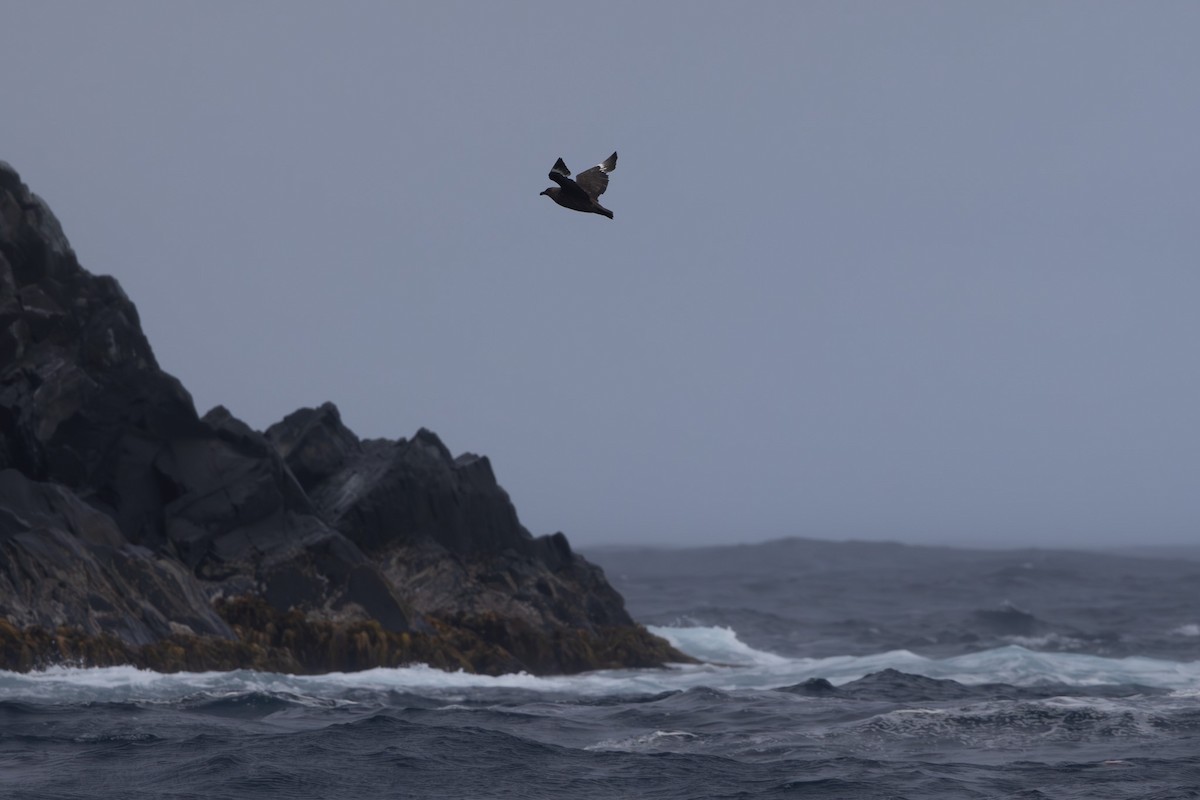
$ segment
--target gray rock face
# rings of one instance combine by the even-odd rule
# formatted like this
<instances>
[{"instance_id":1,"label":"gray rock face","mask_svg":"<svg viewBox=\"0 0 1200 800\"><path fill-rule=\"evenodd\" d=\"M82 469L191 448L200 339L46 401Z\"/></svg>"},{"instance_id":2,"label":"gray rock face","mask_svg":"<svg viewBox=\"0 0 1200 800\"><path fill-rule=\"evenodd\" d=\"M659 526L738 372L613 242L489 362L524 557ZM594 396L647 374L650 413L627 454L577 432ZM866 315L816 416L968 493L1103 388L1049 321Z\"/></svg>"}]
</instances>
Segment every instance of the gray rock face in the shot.
<instances>
[{"instance_id":1,"label":"gray rock face","mask_svg":"<svg viewBox=\"0 0 1200 800\"><path fill-rule=\"evenodd\" d=\"M174 634L246 638L213 611L220 598L258 598L279 615L299 611L308 619L343 624L367 621L395 634L490 630L501 643L576 630L594 634L602 628L635 627L600 570L573 553L563 534L537 538L526 532L486 458L467 454L454 458L436 435L422 428L411 439L362 441L344 426L334 405L299 410L260 434L219 406L200 417L181 383L160 369L130 301L113 278L93 276L81 267L53 213L0 161L0 615L16 628L73 626L90 635L110 634L131 645L144 645ZM527 665L507 651L492 662L554 670L553 647L527 646L544 663Z\"/></svg>"},{"instance_id":2,"label":"gray rock face","mask_svg":"<svg viewBox=\"0 0 1200 800\"><path fill-rule=\"evenodd\" d=\"M38 626L51 629L64 625L78 626L91 635L109 632L132 644L146 644L178 632L234 638L231 630L212 609L200 584L181 563L129 544L109 517L88 505L63 486L33 482L11 468L0 472L0 496L5 504L0 509L0 614L21 627Z\"/></svg>"},{"instance_id":3,"label":"gray rock face","mask_svg":"<svg viewBox=\"0 0 1200 800\"><path fill-rule=\"evenodd\" d=\"M600 570L572 551L564 534L535 538L522 526L508 495L498 484L488 458L466 453L455 458L435 434L423 428L410 440L360 440L342 424L336 408L328 403L319 408L299 410L266 431L294 474L306 476L306 488L321 516L382 566L385 574L408 605L437 616L497 614L539 626L633 625L620 596L607 584Z\"/></svg>"}]
</instances>

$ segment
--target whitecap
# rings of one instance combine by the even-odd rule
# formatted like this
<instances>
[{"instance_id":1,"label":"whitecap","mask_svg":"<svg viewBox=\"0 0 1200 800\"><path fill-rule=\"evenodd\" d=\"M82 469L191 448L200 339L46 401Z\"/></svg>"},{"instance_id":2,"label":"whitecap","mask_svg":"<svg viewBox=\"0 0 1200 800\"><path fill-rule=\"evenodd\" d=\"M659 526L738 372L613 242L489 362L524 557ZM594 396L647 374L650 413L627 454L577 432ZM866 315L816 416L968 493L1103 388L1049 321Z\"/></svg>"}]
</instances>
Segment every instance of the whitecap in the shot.
<instances>
[{"instance_id":1,"label":"whitecap","mask_svg":"<svg viewBox=\"0 0 1200 800\"><path fill-rule=\"evenodd\" d=\"M794 659L754 648L741 641L733 629L718 627L654 628L654 632L703 663L672 665L663 669L609 670L569 676L540 677L524 673L491 676L440 670L423 665L308 676L248 671L164 674L130 667L84 668L58 667L32 673L0 672L0 700L60 703L85 702L166 702L252 692L287 694L302 702L304 698L356 700L362 692L412 692L454 703L512 690L586 697L655 694L704 686L720 690L763 690L798 684L813 678L823 678L837 686L885 669L971 684L1002 683L1024 686L1053 683L1075 686L1137 684L1186 692L1200 688L1200 662L1181 662L1143 657L1111 658L1076 653L1042 652L1013 645L938 660L902 650L865 655Z\"/></svg>"},{"instance_id":2,"label":"whitecap","mask_svg":"<svg viewBox=\"0 0 1200 800\"><path fill-rule=\"evenodd\" d=\"M651 749L658 750L662 749L669 750L683 742L698 739L698 735L684 731L676 731L656 730L652 732L619 739L609 739L584 747L583 750L596 751L634 751Z\"/></svg>"}]
</instances>

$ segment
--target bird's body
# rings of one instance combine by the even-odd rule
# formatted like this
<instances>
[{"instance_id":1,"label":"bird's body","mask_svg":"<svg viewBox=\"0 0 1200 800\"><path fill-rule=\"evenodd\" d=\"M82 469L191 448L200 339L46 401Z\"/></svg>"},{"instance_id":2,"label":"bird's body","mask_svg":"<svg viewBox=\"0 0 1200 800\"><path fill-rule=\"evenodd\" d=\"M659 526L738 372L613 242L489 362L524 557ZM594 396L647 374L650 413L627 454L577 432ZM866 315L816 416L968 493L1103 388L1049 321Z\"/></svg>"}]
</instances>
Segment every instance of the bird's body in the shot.
<instances>
[{"instance_id":1,"label":"bird's body","mask_svg":"<svg viewBox=\"0 0 1200 800\"><path fill-rule=\"evenodd\" d=\"M548 196L559 205L574 210L586 213L595 213L613 219L613 212L599 204L598 199L606 190L608 183L608 173L615 170L618 153L614 152L610 157L600 164L590 168L581 173L572 181L570 172L560 157L549 174L549 178L559 185L545 189L541 194Z\"/></svg>"}]
</instances>

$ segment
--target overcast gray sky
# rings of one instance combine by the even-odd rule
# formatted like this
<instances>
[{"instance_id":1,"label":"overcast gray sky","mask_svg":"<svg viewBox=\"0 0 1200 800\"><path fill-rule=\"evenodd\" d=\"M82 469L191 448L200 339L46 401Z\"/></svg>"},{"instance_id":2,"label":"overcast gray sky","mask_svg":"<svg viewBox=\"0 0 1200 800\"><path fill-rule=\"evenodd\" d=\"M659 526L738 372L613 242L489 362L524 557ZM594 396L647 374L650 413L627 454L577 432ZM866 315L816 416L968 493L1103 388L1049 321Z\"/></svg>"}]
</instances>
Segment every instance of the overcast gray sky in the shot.
<instances>
[{"instance_id":1,"label":"overcast gray sky","mask_svg":"<svg viewBox=\"0 0 1200 800\"><path fill-rule=\"evenodd\" d=\"M86 268L117 277L136 305L161 365L185 382L201 413L219 402L260 430L298 407L332 400L360 437L402 437L429 426L454 450L486 453L534 534L564 530L577 547L612 542L716 543L790 536L1046 546L1196 541L1200 522L1200 2L808 2L756 3L43 2L0 0L0 155L53 207ZM538 195L557 156L577 172L620 151L605 202L616 219L573 213Z\"/></svg>"}]
</instances>

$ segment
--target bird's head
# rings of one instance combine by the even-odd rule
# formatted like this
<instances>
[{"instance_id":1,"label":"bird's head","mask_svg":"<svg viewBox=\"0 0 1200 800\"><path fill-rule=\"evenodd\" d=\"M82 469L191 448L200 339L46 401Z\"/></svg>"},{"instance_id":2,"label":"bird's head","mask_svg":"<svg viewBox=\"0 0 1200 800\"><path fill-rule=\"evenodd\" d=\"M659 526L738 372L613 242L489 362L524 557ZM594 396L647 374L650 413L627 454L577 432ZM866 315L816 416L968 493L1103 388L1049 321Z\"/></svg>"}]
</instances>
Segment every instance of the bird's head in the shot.
<instances>
[{"instance_id":1,"label":"bird's head","mask_svg":"<svg viewBox=\"0 0 1200 800\"><path fill-rule=\"evenodd\" d=\"M540 194L540 196L548 196L553 199L554 195L559 191L556 187L551 187L543 190Z\"/></svg>"}]
</instances>

